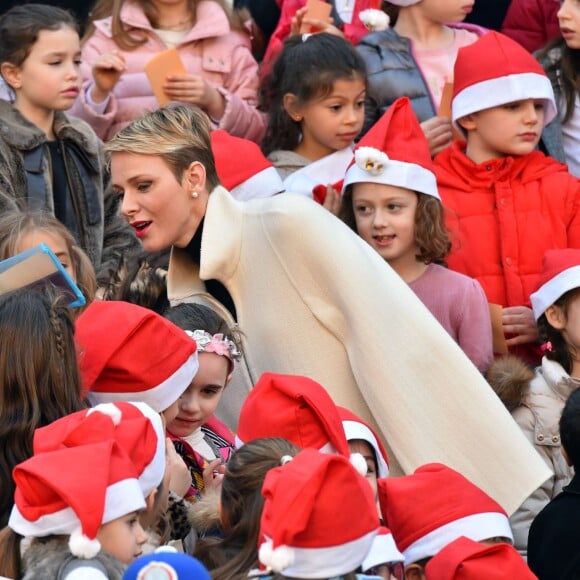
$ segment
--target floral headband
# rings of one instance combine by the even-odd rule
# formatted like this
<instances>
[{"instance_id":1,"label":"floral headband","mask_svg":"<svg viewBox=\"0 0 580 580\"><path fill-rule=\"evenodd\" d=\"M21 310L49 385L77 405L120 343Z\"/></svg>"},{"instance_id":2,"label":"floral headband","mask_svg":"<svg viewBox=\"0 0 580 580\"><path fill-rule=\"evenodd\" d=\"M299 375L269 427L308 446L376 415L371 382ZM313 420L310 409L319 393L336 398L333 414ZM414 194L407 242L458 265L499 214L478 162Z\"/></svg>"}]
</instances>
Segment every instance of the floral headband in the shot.
<instances>
[{"instance_id":1,"label":"floral headband","mask_svg":"<svg viewBox=\"0 0 580 580\"><path fill-rule=\"evenodd\" d=\"M197 329L192 332L188 330L184 331L197 343L198 352L209 352L224 356L230 361L230 372L233 370L235 361L239 361L241 357L241 353L234 342L226 338L220 333L213 335L203 330Z\"/></svg>"}]
</instances>

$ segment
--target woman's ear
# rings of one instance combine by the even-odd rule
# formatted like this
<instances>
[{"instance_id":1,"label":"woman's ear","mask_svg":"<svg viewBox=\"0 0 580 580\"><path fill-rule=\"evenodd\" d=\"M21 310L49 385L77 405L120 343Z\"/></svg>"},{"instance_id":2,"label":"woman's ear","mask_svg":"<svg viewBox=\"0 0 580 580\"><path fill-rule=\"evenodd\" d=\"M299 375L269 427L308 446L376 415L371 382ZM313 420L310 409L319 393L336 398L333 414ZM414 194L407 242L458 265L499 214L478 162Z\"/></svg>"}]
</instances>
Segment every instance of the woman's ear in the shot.
<instances>
[{"instance_id":1,"label":"woman's ear","mask_svg":"<svg viewBox=\"0 0 580 580\"><path fill-rule=\"evenodd\" d=\"M197 192L197 195L206 189L206 171L204 165L198 161L194 161L185 170L182 184L189 189L191 193Z\"/></svg>"},{"instance_id":2,"label":"woman's ear","mask_svg":"<svg viewBox=\"0 0 580 580\"><path fill-rule=\"evenodd\" d=\"M545 312L546 318L548 322L551 326L557 330L561 330L565 329L566 323L566 318L562 308L556 305L551 305Z\"/></svg>"},{"instance_id":3,"label":"woman's ear","mask_svg":"<svg viewBox=\"0 0 580 580\"><path fill-rule=\"evenodd\" d=\"M297 122L301 122L303 118L302 108L300 105L298 97L292 93L286 93L283 98L283 108L292 119Z\"/></svg>"},{"instance_id":4,"label":"woman's ear","mask_svg":"<svg viewBox=\"0 0 580 580\"><path fill-rule=\"evenodd\" d=\"M3 62L0 66L0 73L5 81L13 90L18 90L21 86L20 71L20 67L8 62Z\"/></svg>"}]
</instances>

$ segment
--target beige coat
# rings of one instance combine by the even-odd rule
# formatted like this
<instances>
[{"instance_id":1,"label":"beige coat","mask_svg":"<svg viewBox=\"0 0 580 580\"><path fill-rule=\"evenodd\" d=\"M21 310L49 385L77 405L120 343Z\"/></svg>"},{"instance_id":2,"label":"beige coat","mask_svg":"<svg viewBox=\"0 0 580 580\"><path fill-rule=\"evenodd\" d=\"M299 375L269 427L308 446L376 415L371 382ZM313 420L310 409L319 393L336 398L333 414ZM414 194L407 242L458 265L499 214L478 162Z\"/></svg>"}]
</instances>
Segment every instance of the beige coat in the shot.
<instances>
[{"instance_id":1,"label":"beige coat","mask_svg":"<svg viewBox=\"0 0 580 580\"><path fill-rule=\"evenodd\" d=\"M561 492L563 487L569 483L573 475L573 469L568 466L562 453L559 429L559 420L567 398L580 384L572 379L564 370L561 365L544 357L542 363L524 396L521 405L512 411L512 415L530 442L553 472L552 476L529 497L513 515L511 520L516 548L525 554L527 546L529 528L533 520L549 501Z\"/></svg>"},{"instance_id":2,"label":"beige coat","mask_svg":"<svg viewBox=\"0 0 580 580\"><path fill-rule=\"evenodd\" d=\"M287 194L242 203L235 200L220 186L210 194L202 236L200 278L221 280L236 305L239 325L244 334L247 363L253 382L265 371L308 375L325 386L337 403L347 407L375 425L406 473L427 462L438 461L457 469L488 492L510 513L551 474L475 367L398 275L362 240L326 210L302 196ZM170 300L183 300L200 286L196 271L185 252L174 249L169 270L168 284Z\"/></svg>"}]
</instances>

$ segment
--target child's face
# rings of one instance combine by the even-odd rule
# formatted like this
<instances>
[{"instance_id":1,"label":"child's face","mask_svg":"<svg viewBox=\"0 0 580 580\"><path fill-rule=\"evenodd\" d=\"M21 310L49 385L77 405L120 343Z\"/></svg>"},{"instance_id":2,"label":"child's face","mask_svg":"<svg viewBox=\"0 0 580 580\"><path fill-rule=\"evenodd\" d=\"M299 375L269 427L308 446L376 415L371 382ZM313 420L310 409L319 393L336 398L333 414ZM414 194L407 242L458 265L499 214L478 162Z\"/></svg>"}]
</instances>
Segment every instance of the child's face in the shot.
<instances>
[{"instance_id":1,"label":"child's face","mask_svg":"<svg viewBox=\"0 0 580 580\"><path fill-rule=\"evenodd\" d=\"M363 128L364 116L365 82L359 77L352 79L343 79L335 81L331 93L322 98L315 98L302 105L295 103L289 107L292 118L301 119L302 140L297 150L300 154L313 161L350 146Z\"/></svg>"},{"instance_id":2,"label":"child's face","mask_svg":"<svg viewBox=\"0 0 580 580\"><path fill-rule=\"evenodd\" d=\"M374 451L370 444L366 441L360 439L348 440L349 449L351 453L360 453L365 459L367 466L367 471L366 478L370 485L374 495L375 499L377 499L378 488L377 485L377 466Z\"/></svg>"},{"instance_id":3,"label":"child's face","mask_svg":"<svg viewBox=\"0 0 580 580\"><path fill-rule=\"evenodd\" d=\"M418 197L416 193L407 189L389 185L369 183L356 183L353 187L352 203L358 234L378 252L393 268L409 263L415 263L418 250L415 240L415 215L418 201Z\"/></svg>"},{"instance_id":4,"label":"child's face","mask_svg":"<svg viewBox=\"0 0 580 580\"><path fill-rule=\"evenodd\" d=\"M133 512L116 519L101 526L99 531L97 537L103 549L116 558L122 563L128 565L135 559L142 554L142 547L147 539L147 535L140 523L138 512Z\"/></svg>"},{"instance_id":5,"label":"child's face","mask_svg":"<svg viewBox=\"0 0 580 580\"><path fill-rule=\"evenodd\" d=\"M476 163L508 156L519 156L528 154L534 150L540 139L544 124L544 110L542 100L526 99L483 110L468 116L459 121L468 132L466 154Z\"/></svg>"},{"instance_id":6,"label":"child's face","mask_svg":"<svg viewBox=\"0 0 580 580\"><path fill-rule=\"evenodd\" d=\"M557 15L561 33L568 47L575 49L580 49L580 2L577 0L561 0L561 5Z\"/></svg>"},{"instance_id":7,"label":"child's face","mask_svg":"<svg viewBox=\"0 0 580 580\"><path fill-rule=\"evenodd\" d=\"M422 14L431 21L443 24L449 22L462 22L473 9L475 0L421 0L419 6Z\"/></svg>"},{"instance_id":8,"label":"child's face","mask_svg":"<svg viewBox=\"0 0 580 580\"><path fill-rule=\"evenodd\" d=\"M80 69L81 57L80 40L77 32L67 26L56 30L43 30L39 32L37 40L21 67L14 68L5 78L16 92L15 105L26 117L33 121L40 115L57 110L66 110L72 106L79 93L82 80Z\"/></svg>"},{"instance_id":9,"label":"child's face","mask_svg":"<svg viewBox=\"0 0 580 580\"><path fill-rule=\"evenodd\" d=\"M580 350L580 293L568 300L565 311L560 306L554 305L550 307L546 313L548 321L551 325L562 333L567 344L576 350Z\"/></svg>"},{"instance_id":10,"label":"child's face","mask_svg":"<svg viewBox=\"0 0 580 580\"><path fill-rule=\"evenodd\" d=\"M23 252L36 246L42 243L46 244L54 253L70 276L76 283L76 273L74 269L74 265L66 241L58 235L43 231L32 231L22 237L19 244L18 252Z\"/></svg>"},{"instance_id":11,"label":"child's face","mask_svg":"<svg viewBox=\"0 0 580 580\"><path fill-rule=\"evenodd\" d=\"M177 416L171 422L167 422L167 430L176 436L185 437L191 434L203 424L214 414L228 380L229 368L229 360L224 356L209 352L201 352L199 356L199 369L191 384L179 399Z\"/></svg>"}]
</instances>

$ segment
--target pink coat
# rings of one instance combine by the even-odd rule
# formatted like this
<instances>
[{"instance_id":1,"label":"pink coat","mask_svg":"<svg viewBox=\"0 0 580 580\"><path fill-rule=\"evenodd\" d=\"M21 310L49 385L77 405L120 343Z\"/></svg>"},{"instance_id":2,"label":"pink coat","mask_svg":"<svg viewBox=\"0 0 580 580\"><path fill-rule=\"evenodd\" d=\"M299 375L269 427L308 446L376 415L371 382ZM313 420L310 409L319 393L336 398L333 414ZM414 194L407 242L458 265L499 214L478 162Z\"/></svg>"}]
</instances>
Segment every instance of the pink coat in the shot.
<instances>
[{"instance_id":1,"label":"pink coat","mask_svg":"<svg viewBox=\"0 0 580 580\"><path fill-rule=\"evenodd\" d=\"M83 65L84 89L69 113L88 121L103 140L109 139L119 130L144 113L156 109L158 104L144 70L144 65L154 56L167 48L160 38L152 28L141 7L134 2L127 2L121 11L121 18L125 25L145 32L148 41L131 51L121 50L112 38L111 17L94 22L96 31L84 44L82 53ZM249 37L231 30L226 14L218 4L210 0L203 0L198 4L195 24L177 47L188 73L201 75L224 95L226 102L225 112L218 126L234 135L259 142L264 134L266 123L266 116L257 110L258 66L251 53ZM105 111L100 115L88 105L86 99L86 90L92 83L92 65L100 55L115 49L120 50L126 61L126 70L113 90Z\"/></svg>"}]
</instances>

